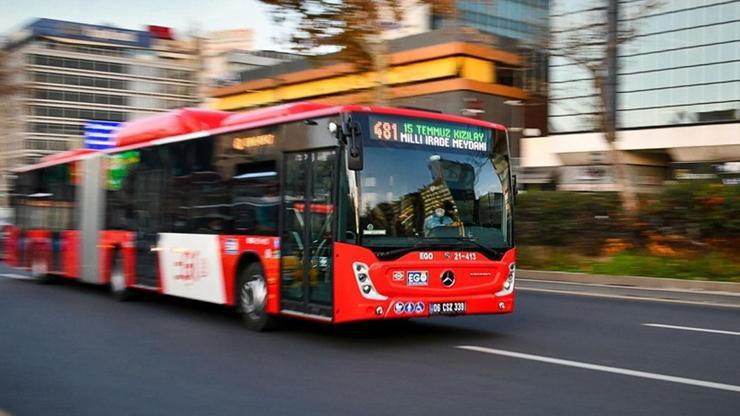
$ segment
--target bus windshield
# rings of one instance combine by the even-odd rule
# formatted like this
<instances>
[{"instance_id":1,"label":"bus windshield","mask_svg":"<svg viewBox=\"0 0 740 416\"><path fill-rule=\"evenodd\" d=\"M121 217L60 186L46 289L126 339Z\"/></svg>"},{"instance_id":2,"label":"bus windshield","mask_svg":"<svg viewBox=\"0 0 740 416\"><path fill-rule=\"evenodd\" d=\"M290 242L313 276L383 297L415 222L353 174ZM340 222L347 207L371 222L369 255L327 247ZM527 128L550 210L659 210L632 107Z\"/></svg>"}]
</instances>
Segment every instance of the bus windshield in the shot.
<instances>
[{"instance_id":1,"label":"bus windshield","mask_svg":"<svg viewBox=\"0 0 740 416\"><path fill-rule=\"evenodd\" d=\"M483 144L444 141L446 135L461 137L466 136L460 130L472 129L480 132L485 130L474 126L452 125L452 129L445 129L446 123L423 123L424 128L419 128L420 122L398 120L387 135L393 137L394 130L421 133L398 136L398 140L378 140L378 133L382 135L389 129L372 130L379 121L370 116L370 137L365 141L364 168L360 177L360 225L363 245L377 251L409 247L422 247L426 249L451 245L463 248L504 249L512 246L511 231L511 198L508 161L505 140L498 147L492 140L490 130L480 137Z\"/></svg>"}]
</instances>

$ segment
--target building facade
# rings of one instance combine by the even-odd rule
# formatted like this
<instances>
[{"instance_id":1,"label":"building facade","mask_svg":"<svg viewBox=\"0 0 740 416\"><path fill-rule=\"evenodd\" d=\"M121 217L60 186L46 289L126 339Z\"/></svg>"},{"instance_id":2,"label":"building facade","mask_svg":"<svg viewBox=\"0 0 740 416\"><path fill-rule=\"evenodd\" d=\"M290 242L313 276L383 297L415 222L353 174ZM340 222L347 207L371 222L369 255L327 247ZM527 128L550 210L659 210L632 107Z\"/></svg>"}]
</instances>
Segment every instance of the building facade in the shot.
<instances>
[{"instance_id":1,"label":"building facade","mask_svg":"<svg viewBox=\"0 0 740 416\"><path fill-rule=\"evenodd\" d=\"M392 105L424 108L451 114L471 116L507 125L520 118L521 107L506 105L505 102L523 102L528 98L525 90L515 83L512 70L522 66L522 59L516 52L516 42L510 39L502 38L479 37L478 33L447 26L447 28L392 40L388 42L390 67L382 75L369 71L359 71L352 63L335 61L329 56L319 63L314 59L305 58L243 72L241 83L213 90L211 107L218 109L234 111L250 109L282 103L307 100L337 105L344 104L384 103Z\"/></svg>"},{"instance_id":2,"label":"building facade","mask_svg":"<svg viewBox=\"0 0 740 416\"><path fill-rule=\"evenodd\" d=\"M238 69L235 73L232 56L234 52L241 53L252 49L254 32L249 29L233 29L227 30L209 32L201 41L201 54L203 62L203 70L201 75L203 89L221 85L227 85L234 82L236 77L238 77Z\"/></svg>"},{"instance_id":3,"label":"building facade","mask_svg":"<svg viewBox=\"0 0 740 416\"><path fill-rule=\"evenodd\" d=\"M460 0L456 2L457 6L456 18L459 24L475 28L484 32L530 43L537 43L547 34L550 0L498 0L494 1L476 0ZM432 26L435 29L444 25L445 18L437 16L433 19Z\"/></svg>"},{"instance_id":4,"label":"building facade","mask_svg":"<svg viewBox=\"0 0 740 416\"><path fill-rule=\"evenodd\" d=\"M514 40L516 47L516 53L522 57L522 65L510 68L514 83L527 90L527 100L508 100L506 105L512 107L512 119L508 125L512 147L513 165L516 171L520 163L520 141L527 131L539 134L547 134L548 101L548 53L546 49L546 41L549 31L549 16L551 0L456 0L456 12L451 16L433 16L431 27L435 29L449 25L454 25L472 28L488 35L493 39L502 38Z\"/></svg>"},{"instance_id":5,"label":"building facade","mask_svg":"<svg viewBox=\"0 0 740 416\"><path fill-rule=\"evenodd\" d=\"M205 86L209 88L223 87L241 82L244 77L243 73L249 70L273 66L283 62L289 61L302 58L304 56L296 54L265 50L228 50L215 55L206 56L204 61L205 67L204 75L206 79Z\"/></svg>"},{"instance_id":6,"label":"building facade","mask_svg":"<svg viewBox=\"0 0 740 416\"><path fill-rule=\"evenodd\" d=\"M619 62L617 94L618 148L627 160L630 177L639 188L648 189L679 177L686 167L715 171L715 178L740 159L740 1L714 0L673 0L641 16L635 12L642 2L621 2L619 11L622 24L629 20L637 29L637 35L619 46ZM532 184L554 182L561 189L584 190L617 190L603 135L599 132L596 112L600 106L591 74L580 65L566 57L552 57L550 63L549 136L523 140L524 165L528 170L523 182ZM554 4L551 16L553 31L562 31L588 20L604 19L604 9L594 2L570 1Z\"/></svg>"},{"instance_id":7,"label":"building facade","mask_svg":"<svg viewBox=\"0 0 740 416\"><path fill-rule=\"evenodd\" d=\"M135 30L46 19L38 19L18 31L8 35L4 49L7 53L7 62L3 63L9 67L18 88L17 93L7 99L0 116L0 194L7 194L8 169L35 162L45 155L82 146L83 125L88 120L123 122L149 114L192 105L199 103L197 72L199 65L196 50L190 40L177 40L168 28L154 26L147 30Z\"/></svg>"}]
</instances>

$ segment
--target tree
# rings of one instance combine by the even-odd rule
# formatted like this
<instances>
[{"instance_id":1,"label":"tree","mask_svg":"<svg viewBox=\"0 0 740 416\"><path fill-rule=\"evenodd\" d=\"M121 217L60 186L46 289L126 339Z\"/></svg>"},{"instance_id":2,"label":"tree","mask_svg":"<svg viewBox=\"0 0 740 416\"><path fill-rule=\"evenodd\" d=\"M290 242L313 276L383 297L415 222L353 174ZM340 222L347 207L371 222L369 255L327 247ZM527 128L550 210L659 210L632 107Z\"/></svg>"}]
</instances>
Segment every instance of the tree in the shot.
<instances>
[{"instance_id":1,"label":"tree","mask_svg":"<svg viewBox=\"0 0 740 416\"><path fill-rule=\"evenodd\" d=\"M610 3L617 8L617 0L599 0L591 3L588 9L575 13L552 17L558 20L558 24L554 25L545 43L551 56L560 57L587 72L596 99L592 113L595 130L604 132L623 207L627 214L634 214L638 206L637 198L625 168L621 153L616 147L616 124L611 116L617 112L609 110L617 105L609 88L613 88L615 93L616 83L610 86L610 72L614 73L618 65L610 66L610 57L616 58L616 48L627 44L639 34L644 17L662 6L662 0L635 0L619 5L620 18L613 19L616 30L610 30L608 10ZM614 35L610 44L610 33Z\"/></svg>"},{"instance_id":2,"label":"tree","mask_svg":"<svg viewBox=\"0 0 740 416\"><path fill-rule=\"evenodd\" d=\"M451 15L455 9L455 0L296 0L259 0L271 7L271 15L277 25L293 27L288 40L297 51L312 54L331 52L321 57L343 62L353 63L355 71L373 70L376 74L377 95L376 100L379 104L385 101L385 83L384 76L390 64L387 40L382 35L384 30L388 28L388 22L400 22L409 6L424 4L430 6L432 13L440 15Z\"/></svg>"}]
</instances>

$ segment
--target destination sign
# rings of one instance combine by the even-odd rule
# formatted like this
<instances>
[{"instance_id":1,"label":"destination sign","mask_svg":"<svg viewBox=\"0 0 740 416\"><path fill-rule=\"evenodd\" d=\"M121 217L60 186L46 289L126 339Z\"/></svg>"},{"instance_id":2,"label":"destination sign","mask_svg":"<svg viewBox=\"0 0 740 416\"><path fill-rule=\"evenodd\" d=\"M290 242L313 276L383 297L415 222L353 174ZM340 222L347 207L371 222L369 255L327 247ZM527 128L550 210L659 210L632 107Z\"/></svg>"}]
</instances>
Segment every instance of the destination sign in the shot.
<instances>
[{"instance_id":1,"label":"destination sign","mask_svg":"<svg viewBox=\"0 0 740 416\"><path fill-rule=\"evenodd\" d=\"M375 116L369 116L370 138L377 140L415 145L481 152L489 152L492 130L477 126L441 122L422 119Z\"/></svg>"}]
</instances>

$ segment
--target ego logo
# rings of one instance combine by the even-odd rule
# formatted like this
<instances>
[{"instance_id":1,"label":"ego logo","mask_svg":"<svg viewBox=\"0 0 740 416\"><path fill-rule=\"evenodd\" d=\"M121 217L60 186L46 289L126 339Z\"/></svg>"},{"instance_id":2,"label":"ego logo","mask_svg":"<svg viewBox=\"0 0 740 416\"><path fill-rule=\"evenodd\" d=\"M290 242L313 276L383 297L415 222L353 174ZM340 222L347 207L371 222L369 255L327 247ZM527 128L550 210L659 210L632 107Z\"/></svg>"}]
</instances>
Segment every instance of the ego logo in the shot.
<instances>
[{"instance_id":1,"label":"ego logo","mask_svg":"<svg viewBox=\"0 0 740 416\"><path fill-rule=\"evenodd\" d=\"M407 271L407 286L428 286L429 282L429 271Z\"/></svg>"},{"instance_id":2,"label":"ego logo","mask_svg":"<svg viewBox=\"0 0 740 416\"><path fill-rule=\"evenodd\" d=\"M179 252L174 264L175 271L173 279L182 281L188 284L192 284L206 276L206 259L199 256L199 251L189 250L184 250Z\"/></svg>"}]
</instances>

